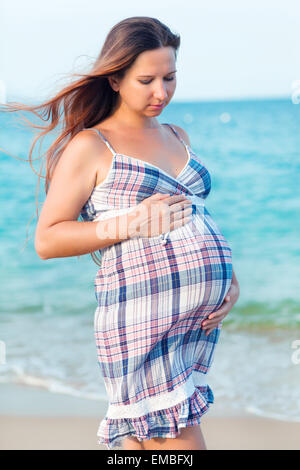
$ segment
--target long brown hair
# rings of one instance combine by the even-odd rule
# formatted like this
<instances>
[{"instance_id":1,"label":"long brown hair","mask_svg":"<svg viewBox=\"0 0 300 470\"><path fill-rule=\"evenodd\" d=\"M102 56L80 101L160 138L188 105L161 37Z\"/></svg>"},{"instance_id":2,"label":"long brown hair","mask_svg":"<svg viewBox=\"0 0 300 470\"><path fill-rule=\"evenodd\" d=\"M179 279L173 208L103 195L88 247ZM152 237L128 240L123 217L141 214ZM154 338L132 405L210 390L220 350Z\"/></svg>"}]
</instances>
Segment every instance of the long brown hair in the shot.
<instances>
[{"instance_id":1,"label":"long brown hair","mask_svg":"<svg viewBox=\"0 0 300 470\"><path fill-rule=\"evenodd\" d=\"M116 103L118 95L111 87L107 78L113 76L121 79L136 59L140 53L162 47L170 46L174 48L176 59L178 49L180 45L180 36L174 33L164 24L154 17L136 16L124 19L112 27L107 36L101 50L89 72L80 74L72 74L71 77L80 77L63 88L51 99L38 105L31 106L20 103L9 103L0 107L0 111L12 112L27 111L31 112L48 124L43 126L31 122L24 118L30 127L41 130L31 146L29 153L29 161L32 169L36 173L32 165L32 153L38 140L42 139L59 125L61 130L57 138L44 154L39 157L42 161L40 169L38 183L39 188L41 176L45 178L45 191L47 195L53 171L66 146L75 135L84 128L92 127L98 124L110 114ZM46 170L46 175L42 176L41 171L45 164ZM95 262L94 253L90 253ZM39 217L37 204L37 218ZM0 148L1 151L7 152Z\"/></svg>"}]
</instances>

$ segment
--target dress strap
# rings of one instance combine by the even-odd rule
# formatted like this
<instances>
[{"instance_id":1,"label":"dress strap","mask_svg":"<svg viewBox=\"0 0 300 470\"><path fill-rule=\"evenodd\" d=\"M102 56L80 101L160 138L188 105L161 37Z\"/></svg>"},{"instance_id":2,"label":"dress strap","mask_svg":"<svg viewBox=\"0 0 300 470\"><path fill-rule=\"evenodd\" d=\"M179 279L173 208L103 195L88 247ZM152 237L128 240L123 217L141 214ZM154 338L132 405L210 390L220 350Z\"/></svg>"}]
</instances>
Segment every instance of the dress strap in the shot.
<instances>
[{"instance_id":1,"label":"dress strap","mask_svg":"<svg viewBox=\"0 0 300 470\"><path fill-rule=\"evenodd\" d=\"M96 128L85 128L82 130L89 130L96 131L98 134L102 139L114 156L116 153L112 147L109 142L101 132Z\"/></svg>"},{"instance_id":2,"label":"dress strap","mask_svg":"<svg viewBox=\"0 0 300 470\"><path fill-rule=\"evenodd\" d=\"M185 142L174 127L171 124L167 123L161 123L168 126L169 126L178 138L183 144L186 148L188 152L188 148L186 143Z\"/></svg>"}]
</instances>

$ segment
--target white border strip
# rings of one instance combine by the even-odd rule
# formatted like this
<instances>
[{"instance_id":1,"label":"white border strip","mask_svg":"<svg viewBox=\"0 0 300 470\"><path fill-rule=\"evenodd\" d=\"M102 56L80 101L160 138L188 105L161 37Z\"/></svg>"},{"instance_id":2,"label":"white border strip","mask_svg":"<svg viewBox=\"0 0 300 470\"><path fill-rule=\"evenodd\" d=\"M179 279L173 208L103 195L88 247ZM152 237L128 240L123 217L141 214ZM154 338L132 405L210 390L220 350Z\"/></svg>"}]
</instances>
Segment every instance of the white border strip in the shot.
<instances>
[{"instance_id":1,"label":"white border strip","mask_svg":"<svg viewBox=\"0 0 300 470\"><path fill-rule=\"evenodd\" d=\"M171 407L191 396L195 391L195 386L203 386L207 385L207 374L195 371L182 386L177 387L175 390L157 396L144 399L139 402L129 405L109 405L106 415L107 418L115 419L122 418L134 418L139 417L151 412Z\"/></svg>"}]
</instances>

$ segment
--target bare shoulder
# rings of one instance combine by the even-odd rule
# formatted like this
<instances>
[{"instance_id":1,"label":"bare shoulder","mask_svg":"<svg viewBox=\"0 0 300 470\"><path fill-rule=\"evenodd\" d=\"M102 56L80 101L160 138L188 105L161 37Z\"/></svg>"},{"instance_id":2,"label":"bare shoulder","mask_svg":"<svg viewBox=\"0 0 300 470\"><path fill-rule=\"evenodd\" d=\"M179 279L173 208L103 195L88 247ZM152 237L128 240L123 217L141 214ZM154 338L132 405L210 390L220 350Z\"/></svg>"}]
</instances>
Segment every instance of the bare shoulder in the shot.
<instances>
[{"instance_id":1,"label":"bare shoulder","mask_svg":"<svg viewBox=\"0 0 300 470\"><path fill-rule=\"evenodd\" d=\"M184 141L190 146L191 146L191 143L189 137L187 133L184 129L177 125L173 124L172 125L179 134Z\"/></svg>"},{"instance_id":2,"label":"bare shoulder","mask_svg":"<svg viewBox=\"0 0 300 470\"><path fill-rule=\"evenodd\" d=\"M95 156L96 142L94 137L88 133L80 131L74 137L69 140L62 153L55 168L59 166L63 166L65 167L69 166L74 168L79 166L83 168L84 167L88 166L90 171L92 167Z\"/></svg>"},{"instance_id":3,"label":"bare shoulder","mask_svg":"<svg viewBox=\"0 0 300 470\"><path fill-rule=\"evenodd\" d=\"M97 174L97 169L99 165L99 156L103 150L101 141L94 132L88 131L80 132L70 139L59 158L52 173L49 187L46 198L41 211L37 227L36 236L37 244L39 245L47 228L62 221L77 220L83 206L90 196L95 186Z\"/></svg>"},{"instance_id":4,"label":"bare shoulder","mask_svg":"<svg viewBox=\"0 0 300 470\"><path fill-rule=\"evenodd\" d=\"M75 135L67 144L55 168L55 172L57 166L63 167L67 170L69 167L70 172L80 171L86 175L86 181L90 190L96 183L99 166L99 162L105 154L107 148L103 141L99 137L95 131L89 130L82 130Z\"/></svg>"},{"instance_id":5,"label":"bare shoulder","mask_svg":"<svg viewBox=\"0 0 300 470\"><path fill-rule=\"evenodd\" d=\"M77 133L71 140L68 144L69 149L75 150L74 155L77 155L79 160L83 159L86 163L92 165L99 160L99 152L102 153L106 150L106 146L103 141L99 137L96 132L89 129L90 130L83 130Z\"/></svg>"}]
</instances>

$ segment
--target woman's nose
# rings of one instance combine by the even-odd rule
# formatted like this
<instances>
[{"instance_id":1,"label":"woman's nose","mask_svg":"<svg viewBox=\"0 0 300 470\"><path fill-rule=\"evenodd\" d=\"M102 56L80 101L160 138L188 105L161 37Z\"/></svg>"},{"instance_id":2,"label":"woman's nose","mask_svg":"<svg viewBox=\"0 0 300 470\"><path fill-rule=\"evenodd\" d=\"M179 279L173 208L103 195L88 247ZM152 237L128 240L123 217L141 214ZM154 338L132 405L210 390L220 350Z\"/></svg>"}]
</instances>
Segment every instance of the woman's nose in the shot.
<instances>
[{"instance_id":1,"label":"woman's nose","mask_svg":"<svg viewBox=\"0 0 300 470\"><path fill-rule=\"evenodd\" d=\"M155 89L154 93L154 97L159 100L161 101L165 101L166 100L168 95L164 84L158 84Z\"/></svg>"}]
</instances>

